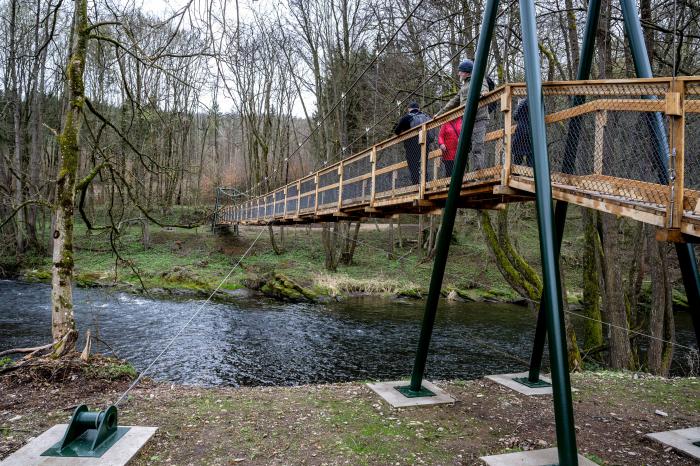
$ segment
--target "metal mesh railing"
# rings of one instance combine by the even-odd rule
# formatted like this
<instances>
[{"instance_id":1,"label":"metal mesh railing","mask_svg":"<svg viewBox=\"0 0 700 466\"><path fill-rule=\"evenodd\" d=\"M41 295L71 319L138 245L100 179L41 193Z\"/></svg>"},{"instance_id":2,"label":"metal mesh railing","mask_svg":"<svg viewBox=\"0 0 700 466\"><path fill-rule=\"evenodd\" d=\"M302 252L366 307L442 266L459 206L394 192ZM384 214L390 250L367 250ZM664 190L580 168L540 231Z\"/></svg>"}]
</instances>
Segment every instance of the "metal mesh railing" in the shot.
<instances>
[{"instance_id":1,"label":"metal mesh railing","mask_svg":"<svg viewBox=\"0 0 700 466\"><path fill-rule=\"evenodd\" d=\"M354 157L343 164L343 178L342 201L342 206L345 207L369 202L372 189L372 151L370 149Z\"/></svg>"},{"instance_id":2,"label":"metal mesh railing","mask_svg":"<svg viewBox=\"0 0 700 466\"><path fill-rule=\"evenodd\" d=\"M666 86L656 84L622 85L567 85L564 93L559 85L544 89L548 149L552 182L555 186L585 194L620 200L630 203L644 203L653 208L662 208L669 203L668 148L668 122L660 112L664 109ZM528 177L533 177L528 105L524 87L514 88L513 117L513 132L511 144L512 173ZM572 106L573 96L586 96L576 105Z\"/></svg>"},{"instance_id":3,"label":"metal mesh railing","mask_svg":"<svg viewBox=\"0 0 700 466\"><path fill-rule=\"evenodd\" d=\"M318 175L318 209L332 208L337 207L339 187L339 179L340 179L338 171L339 165L337 164L322 172Z\"/></svg>"}]
</instances>

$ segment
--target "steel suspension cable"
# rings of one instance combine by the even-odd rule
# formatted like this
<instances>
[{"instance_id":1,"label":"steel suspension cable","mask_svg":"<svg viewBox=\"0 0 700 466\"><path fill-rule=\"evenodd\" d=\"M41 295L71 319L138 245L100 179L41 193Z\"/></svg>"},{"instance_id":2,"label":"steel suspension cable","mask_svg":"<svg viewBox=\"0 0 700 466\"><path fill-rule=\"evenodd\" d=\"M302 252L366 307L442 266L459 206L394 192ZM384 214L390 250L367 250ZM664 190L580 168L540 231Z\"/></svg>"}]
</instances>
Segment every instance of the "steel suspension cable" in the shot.
<instances>
[{"instance_id":1,"label":"steel suspension cable","mask_svg":"<svg viewBox=\"0 0 700 466\"><path fill-rule=\"evenodd\" d=\"M176 340L190 324L195 319L221 287L228 279L234 271L240 265L242 261L249 253L265 231L263 227L259 234L233 267L230 270L224 278L212 292L208 297L197 309L164 348L138 376L130 386L125 390L114 404L114 406L118 406L133 388L137 386L142 379L150 370L154 365L169 349Z\"/></svg>"},{"instance_id":2,"label":"steel suspension cable","mask_svg":"<svg viewBox=\"0 0 700 466\"><path fill-rule=\"evenodd\" d=\"M337 100L321 119L316 123L316 127L307 135L292 153L286 157L287 161L299 153L302 146L312 138L315 133L319 130L326 119L328 119L341 103L345 100L347 96L355 87L370 69L377 61L380 55L384 52L421 5L423 4L425 0L419 0L415 6L398 27L391 36L374 56L370 63L364 69L360 74L346 90L341 93L341 98ZM246 194L260 186L263 182L263 180L247 190ZM273 173L278 171L274 168ZM266 176L264 181L268 181Z\"/></svg>"}]
</instances>

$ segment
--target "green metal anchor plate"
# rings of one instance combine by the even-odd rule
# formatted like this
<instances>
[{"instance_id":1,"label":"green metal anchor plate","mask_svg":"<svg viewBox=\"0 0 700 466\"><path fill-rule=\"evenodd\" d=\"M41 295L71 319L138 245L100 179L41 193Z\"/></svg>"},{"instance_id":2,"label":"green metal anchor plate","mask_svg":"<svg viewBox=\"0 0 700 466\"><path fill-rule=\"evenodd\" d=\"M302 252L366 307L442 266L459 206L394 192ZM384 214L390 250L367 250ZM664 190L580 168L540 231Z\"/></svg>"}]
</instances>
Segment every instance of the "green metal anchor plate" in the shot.
<instances>
[{"instance_id":1,"label":"green metal anchor plate","mask_svg":"<svg viewBox=\"0 0 700 466\"><path fill-rule=\"evenodd\" d=\"M80 405L75 411L62 440L43 452L41 456L68 457L92 457L99 458L122 437L128 432L130 428L117 426L117 410L116 406L111 406L105 411L89 411L86 405Z\"/></svg>"},{"instance_id":2,"label":"green metal anchor plate","mask_svg":"<svg viewBox=\"0 0 700 466\"><path fill-rule=\"evenodd\" d=\"M420 391L415 391L411 390L410 385L405 386L398 386L394 388L407 398L428 397L432 396L436 396L436 394L429 390L421 386Z\"/></svg>"},{"instance_id":3,"label":"green metal anchor plate","mask_svg":"<svg viewBox=\"0 0 700 466\"><path fill-rule=\"evenodd\" d=\"M512 379L517 382L530 388L542 388L551 387L551 383L549 383L540 379L534 382L530 381L528 377L516 377Z\"/></svg>"}]
</instances>

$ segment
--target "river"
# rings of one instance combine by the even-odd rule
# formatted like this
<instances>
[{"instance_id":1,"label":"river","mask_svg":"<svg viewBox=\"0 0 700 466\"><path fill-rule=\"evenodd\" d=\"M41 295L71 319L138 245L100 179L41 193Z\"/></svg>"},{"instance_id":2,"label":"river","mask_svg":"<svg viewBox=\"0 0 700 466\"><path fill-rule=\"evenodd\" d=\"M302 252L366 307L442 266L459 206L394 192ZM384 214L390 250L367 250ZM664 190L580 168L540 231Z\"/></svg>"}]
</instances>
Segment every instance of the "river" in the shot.
<instances>
[{"instance_id":1,"label":"river","mask_svg":"<svg viewBox=\"0 0 700 466\"><path fill-rule=\"evenodd\" d=\"M273 303L263 300L241 300L239 304L209 303L152 369L152 378L186 384L206 385L291 385L313 383L406 378L410 375L425 302L368 298L354 298L342 302L322 305ZM534 318L525 307L505 304L462 303L443 302L439 309L428 362L427 377L433 379L477 378L487 374L525 370L534 329ZM146 367L197 309L202 301L166 301L102 289L76 288L74 294L76 318L81 334L88 328L111 347L119 357L127 359L140 371ZM0 349L46 344L50 338L50 285L0 280ZM687 313L676 313L678 343L692 345L694 337ZM107 346L97 344L97 350L109 353Z\"/></svg>"}]
</instances>

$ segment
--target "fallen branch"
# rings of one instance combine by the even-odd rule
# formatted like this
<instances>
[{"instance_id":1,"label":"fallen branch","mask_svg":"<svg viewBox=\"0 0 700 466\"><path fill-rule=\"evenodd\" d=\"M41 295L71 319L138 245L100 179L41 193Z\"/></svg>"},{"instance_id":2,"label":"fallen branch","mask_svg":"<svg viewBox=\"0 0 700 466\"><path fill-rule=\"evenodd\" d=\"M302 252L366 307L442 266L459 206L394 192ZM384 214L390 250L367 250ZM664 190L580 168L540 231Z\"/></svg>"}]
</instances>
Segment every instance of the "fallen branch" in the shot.
<instances>
[{"instance_id":1,"label":"fallen branch","mask_svg":"<svg viewBox=\"0 0 700 466\"><path fill-rule=\"evenodd\" d=\"M16 348L7 350L0 352L0 357L5 356L10 354L25 353L33 353L37 351L44 350L52 347L55 343L55 342L44 345L36 347L28 348Z\"/></svg>"}]
</instances>

